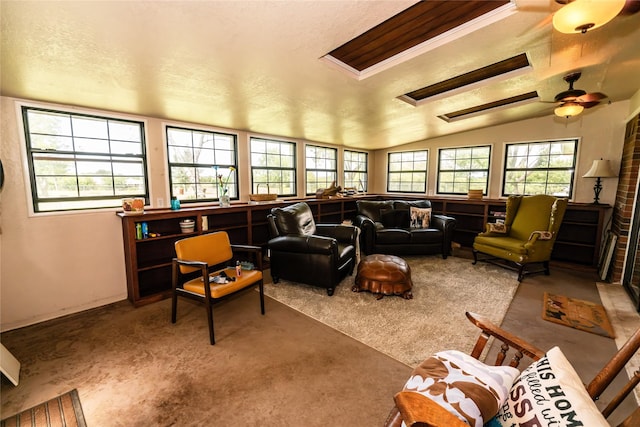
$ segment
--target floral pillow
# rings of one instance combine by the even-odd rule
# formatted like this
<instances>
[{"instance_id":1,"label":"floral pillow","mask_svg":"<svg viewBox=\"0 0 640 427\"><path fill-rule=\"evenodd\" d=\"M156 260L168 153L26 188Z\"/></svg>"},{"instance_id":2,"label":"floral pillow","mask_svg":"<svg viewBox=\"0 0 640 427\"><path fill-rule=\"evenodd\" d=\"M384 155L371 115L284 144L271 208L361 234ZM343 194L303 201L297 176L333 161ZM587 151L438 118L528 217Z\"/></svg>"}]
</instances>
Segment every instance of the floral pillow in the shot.
<instances>
[{"instance_id":1,"label":"floral pillow","mask_svg":"<svg viewBox=\"0 0 640 427\"><path fill-rule=\"evenodd\" d=\"M507 227L504 223L487 223L487 231L489 232L505 234L509 231Z\"/></svg>"},{"instance_id":2,"label":"floral pillow","mask_svg":"<svg viewBox=\"0 0 640 427\"><path fill-rule=\"evenodd\" d=\"M431 218L432 208L420 208L412 206L410 208L410 227L417 229L424 229L429 228Z\"/></svg>"},{"instance_id":3,"label":"floral pillow","mask_svg":"<svg viewBox=\"0 0 640 427\"><path fill-rule=\"evenodd\" d=\"M463 421L474 427L482 427L485 420L491 419L498 411L506 399L508 391L519 373L517 369L507 366L489 366L462 352L452 350L437 353L424 361L416 368L405 385L404 390L419 393L432 400Z\"/></svg>"},{"instance_id":4,"label":"floral pillow","mask_svg":"<svg viewBox=\"0 0 640 427\"><path fill-rule=\"evenodd\" d=\"M487 423L486 427L553 426L570 426L605 427L609 425L597 408L587 392L580 378L570 363L558 347L554 347L542 358L525 369L515 381L512 386L506 401L494 418Z\"/></svg>"}]
</instances>

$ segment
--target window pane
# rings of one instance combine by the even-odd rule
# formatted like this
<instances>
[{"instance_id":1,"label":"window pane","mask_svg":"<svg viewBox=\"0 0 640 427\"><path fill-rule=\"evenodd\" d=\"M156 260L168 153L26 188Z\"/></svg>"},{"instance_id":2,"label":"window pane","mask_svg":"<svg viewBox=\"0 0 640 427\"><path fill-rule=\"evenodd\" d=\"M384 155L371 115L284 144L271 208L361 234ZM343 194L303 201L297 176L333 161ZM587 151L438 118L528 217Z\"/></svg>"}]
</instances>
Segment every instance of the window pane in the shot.
<instances>
[{"instance_id":1,"label":"window pane","mask_svg":"<svg viewBox=\"0 0 640 427\"><path fill-rule=\"evenodd\" d=\"M236 135L167 126L166 131L169 162L171 197L175 196L182 201L200 201L215 200L219 197L220 183L216 175L221 175L231 199L238 199L238 191L236 177L237 172Z\"/></svg>"},{"instance_id":2,"label":"window pane","mask_svg":"<svg viewBox=\"0 0 640 427\"><path fill-rule=\"evenodd\" d=\"M296 194L295 143L250 137L252 188L252 193L257 193L260 186L260 192L265 192L265 187L268 186L269 193L284 196L293 196Z\"/></svg>"},{"instance_id":3,"label":"window pane","mask_svg":"<svg viewBox=\"0 0 640 427\"><path fill-rule=\"evenodd\" d=\"M333 182L337 181L337 169L336 165L337 153L337 149L310 145L305 146L306 184L306 195L314 194L317 190L322 189L329 188Z\"/></svg>"},{"instance_id":4,"label":"window pane","mask_svg":"<svg viewBox=\"0 0 640 427\"><path fill-rule=\"evenodd\" d=\"M490 165L490 158L491 146L475 146L473 147L467 147L443 149L439 149L439 159L437 192L440 194L467 194L470 189L483 189L483 194L487 194L488 186L488 176Z\"/></svg>"},{"instance_id":5,"label":"window pane","mask_svg":"<svg viewBox=\"0 0 640 427\"><path fill-rule=\"evenodd\" d=\"M507 145L503 189L503 196L514 194L530 195L537 194L545 194L572 198L572 191L578 139L570 140L546 141L512 144Z\"/></svg>"},{"instance_id":6,"label":"window pane","mask_svg":"<svg viewBox=\"0 0 640 427\"><path fill-rule=\"evenodd\" d=\"M57 211L111 207L120 207L123 194L148 199L143 123L139 122L27 107L22 107L25 127L30 180L35 183L32 199L34 212Z\"/></svg>"},{"instance_id":7,"label":"window pane","mask_svg":"<svg viewBox=\"0 0 640 427\"><path fill-rule=\"evenodd\" d=\"M426 192L426 179L428 151L409 151L411 152L393 153L388 153L387 192Z\"/></svg>"},{"instance_id":8,"label":"window pane","mask_svg":"<svg viewBox=\"0 0 640 427\"><path fill-rule=\"evenodd\" d=\"M354 189L358 192L367 192L367 186L368 177L367 170L368 166L367 159L367 153L347 150L343 151L344 159L344 163L343 167L344 171L344 190Z\"/></svg>"}]
</instances>

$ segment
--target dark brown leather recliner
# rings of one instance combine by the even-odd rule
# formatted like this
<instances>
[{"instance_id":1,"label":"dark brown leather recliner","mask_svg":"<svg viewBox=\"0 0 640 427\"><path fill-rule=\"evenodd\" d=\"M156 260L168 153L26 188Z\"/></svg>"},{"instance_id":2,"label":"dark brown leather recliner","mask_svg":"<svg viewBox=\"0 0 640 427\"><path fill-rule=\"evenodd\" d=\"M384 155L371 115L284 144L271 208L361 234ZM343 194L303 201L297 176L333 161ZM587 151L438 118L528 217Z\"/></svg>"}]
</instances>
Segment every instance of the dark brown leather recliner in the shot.
<instances>
[{"instance_id":1,"label":"dark brown leather recliner","mask_svg":"<svg viewBox=\"0 0 640 427\"><path fill-rule=\"evenodd\" d=\"M270 259L271 274L274 284L283 279L326 288L329 296L333 295L336 286L347 274L351 275L354 269L356 257L357 227L345 225L316 224L309 206L304 201L289 206L272 209L268 217L270 237L268 244Z\"/></svg>"}]
</instances>

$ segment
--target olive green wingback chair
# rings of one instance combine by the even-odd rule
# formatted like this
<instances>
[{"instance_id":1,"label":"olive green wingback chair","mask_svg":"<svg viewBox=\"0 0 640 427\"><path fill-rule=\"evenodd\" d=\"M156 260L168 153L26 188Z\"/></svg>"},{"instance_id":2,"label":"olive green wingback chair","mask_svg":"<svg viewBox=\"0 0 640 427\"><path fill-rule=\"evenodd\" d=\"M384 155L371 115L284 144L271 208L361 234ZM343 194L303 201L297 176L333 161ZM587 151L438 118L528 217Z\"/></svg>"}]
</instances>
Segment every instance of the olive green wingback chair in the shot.
<instances>
[{"instance_id":1,"label":"olive green wingback chair","mask_svg":"<svg viewBox=\"0 0 640 427\"><path fill-rule=\"evenodd\" d=\"M506 205L506 216L503 224L486 224L486 231L476 236L473 246L474 264L478 261L478 254L488 255L480 260L491 262L518 271L518 281L522 281L525 274L543 272L549 276L549 260L569 200L546 195L536 195L532 196L509 196ZM529 270L529 265L535 263L542 263L543 269Z\"/></svg>"}]
</instances>

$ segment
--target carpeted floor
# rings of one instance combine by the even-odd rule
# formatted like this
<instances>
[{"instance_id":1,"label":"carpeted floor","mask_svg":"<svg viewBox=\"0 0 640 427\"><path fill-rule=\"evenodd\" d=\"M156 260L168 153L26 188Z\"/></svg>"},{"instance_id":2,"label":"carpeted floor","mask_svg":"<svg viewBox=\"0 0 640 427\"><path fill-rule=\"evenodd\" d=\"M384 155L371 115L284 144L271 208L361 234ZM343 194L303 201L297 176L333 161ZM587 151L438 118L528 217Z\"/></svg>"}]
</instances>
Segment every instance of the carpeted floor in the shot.
<instances>
[{"instance_id":1,"label":"carpeted floor","mask_svg":"<svg viewBox=\"0 0 640 427\"><path fill-rule=\"evenodd\" d=\"M393 402L393 395L399 390L411 371L410 367L270 298L266 298L266 316L260 316L257 292L250 291L217 307L215 314L217 345L209 346L205 314L201 307L185 301L180 302L177 325L170 324L170 300L135 309L126 301L1 334L1 341L22 363L19 387L15 387L3 377L1 387L1 419L77 387L88 426L208 426L212 425L369 427L382 425ZM616 350L613 340L545 321L540 316L543 292L560 293L587 300L598 300L594 274L552 268L551 276L538 275L528 277L521 283L503 322L504 327L543 349L559 344L585 382L589 382ZM482 269L473 269L474 280L462 301L483 299L476 284L487 279ZM626 417L636 405L632 398L621 413ZM424 336L417 346L429 345L432 337ZM326 305L331 299L324 292L321 303ZM599 403L606 406L606 395ZM455 333L448 342L456 339Z\"/></svg>"},{"instance_id":2,"label":"carpeted floor","mask_svg":"<svg viewBox=\"0 0 640 427\"><path fill-rule=\"evenodd\" d=\"M3 378L1 416L8 416L58 395L74 387L78 389L87 425L103 427L120 426L301 426L364 426L380 425L393 405L392 396L402 385L411 371L407 366L269 298L265 298L266 315L260 315L258 292L250 290L215 307L216 346L209 345L205 310L201 306L182 299L179 303L177 324L170 323L170 299L135 309L126 301L2 334L2 342L22 363L19 387L15 387Z\"/></svg>"},{"instance_id":3,"label":"carpeted floor","mask_svg":"<svg viewBox=\"0 0 640 427\"><path fill-rule=\"evenodd\" d=\"M411 269L413 284L413 299L406 300L398 296L387 296L378 301L370 292L355 293L351 291L355 276L348 277L337 287L334 295L328 299L325 289L285 281L265 285L265 294L382 352L412 367L437 351L453 348L469 353L479 332L465 317L465 311L485 314L500 325L518 287L518 283L513 272L485 263L474 265L467 259L451 257L445 260L437 256L426 257L405 257Z\"/></svg>"}]
</instances>

